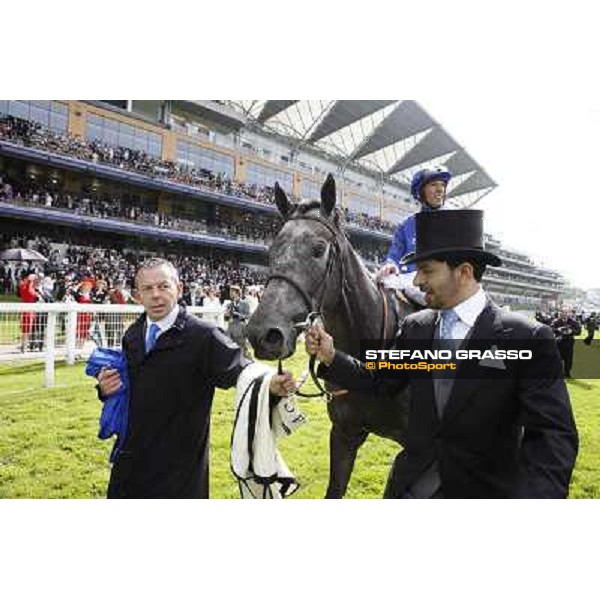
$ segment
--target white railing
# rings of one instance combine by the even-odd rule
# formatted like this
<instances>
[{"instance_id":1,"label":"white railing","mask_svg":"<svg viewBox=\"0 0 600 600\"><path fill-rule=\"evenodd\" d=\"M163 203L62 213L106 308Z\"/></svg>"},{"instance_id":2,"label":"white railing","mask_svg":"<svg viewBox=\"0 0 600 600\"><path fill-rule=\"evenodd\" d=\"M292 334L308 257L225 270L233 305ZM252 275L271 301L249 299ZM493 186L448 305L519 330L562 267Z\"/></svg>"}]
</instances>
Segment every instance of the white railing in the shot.
<instances>
[{"instance_id":1,"label":"white railing","mask_svg":"<svg viewBox=\"0 0 600 600\"><path fill-rule=\"evenodd\" d=\"M0 362L28 359L45 359L45 372L44 385L51 388L54 383L54 364L57 359L65 359L68 364L74 364L77 358L87 358L96 346L120 348L122 335L127 328L145 310L139 305L95 304L68 303L0 303ZM224 312L226 307L211 308L199 306L187 307L188 312L208 320L212 320L225 330Z\"/></svg>"}]
</instances>

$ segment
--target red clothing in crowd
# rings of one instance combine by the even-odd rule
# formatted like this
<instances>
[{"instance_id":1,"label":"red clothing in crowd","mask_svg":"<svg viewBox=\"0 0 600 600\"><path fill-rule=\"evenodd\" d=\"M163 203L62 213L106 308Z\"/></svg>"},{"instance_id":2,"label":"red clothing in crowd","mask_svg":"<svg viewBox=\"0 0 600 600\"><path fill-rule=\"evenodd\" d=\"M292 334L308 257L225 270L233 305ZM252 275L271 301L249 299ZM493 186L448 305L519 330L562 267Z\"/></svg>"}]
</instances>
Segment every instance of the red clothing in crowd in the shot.
<instances>
[{"instance_id":1,"label":"red clothing in crowd","mask_svg":"<svg viewBox=\"0 0 600 600\"><path fill-rule=\"evenodd\" d=\"M91 313L78 313L77 318L76 331L77 341L81 341L86 339L88 334L92 317ZM78 303L92 303L91 293L84 293L86 294L79 293L76 297Z\"/></svg>"},{"instance_id":2,"label":"red clothing in crowd","mask_svg":"<svg viewBox=\"0 0 600 600\"><path fill-rule=\"evenodd\" d=\"M18 290L18 294L23 303L34 303L38 301L38 294L35 288L35 284L32 280L25 278L19 283ZM31 334L32 332L36 316L34 312L26 312L21 315L21 332L24 334Z\"/></svg>"}]
</instances>

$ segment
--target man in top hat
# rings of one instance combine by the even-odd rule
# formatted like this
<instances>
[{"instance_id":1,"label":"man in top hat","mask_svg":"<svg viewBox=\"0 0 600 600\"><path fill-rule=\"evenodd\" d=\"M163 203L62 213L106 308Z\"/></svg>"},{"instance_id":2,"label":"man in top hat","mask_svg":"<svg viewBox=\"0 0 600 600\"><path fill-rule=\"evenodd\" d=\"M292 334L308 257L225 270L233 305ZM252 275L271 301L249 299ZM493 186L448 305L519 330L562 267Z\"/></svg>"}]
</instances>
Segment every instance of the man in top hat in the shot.
<instances>
[{"instance_id":1,"label":"man in top hat","mask_svg":"<svg viewBox=\"0 0 600 600\"><path fill-rule=\"evenodd\" d=\"M533 349L531 361L490 360L460 361L443 376L435 377L428 372L398 371L399 378L386 379L383 372L368 369L360 361L334 349L333 340L317 323L306 336L306 350L321 361L318 374L341 387L374 391L372 402L383 401L387 394L411 386L411 397L407 443L396 459L386 487L385 498L566 498L578 447L578 439L568 393L560 367L560 359L551 328L499 308L488 299L480 284L486 265L500 265L500 259L483 248L483 212L474 210L423 212L416 216L416 252L404 259L417 267L414 283L424 294L429 308L406 317L395 341L395 348L461 349L527 346Z\"/></svg>"}]
</instances>

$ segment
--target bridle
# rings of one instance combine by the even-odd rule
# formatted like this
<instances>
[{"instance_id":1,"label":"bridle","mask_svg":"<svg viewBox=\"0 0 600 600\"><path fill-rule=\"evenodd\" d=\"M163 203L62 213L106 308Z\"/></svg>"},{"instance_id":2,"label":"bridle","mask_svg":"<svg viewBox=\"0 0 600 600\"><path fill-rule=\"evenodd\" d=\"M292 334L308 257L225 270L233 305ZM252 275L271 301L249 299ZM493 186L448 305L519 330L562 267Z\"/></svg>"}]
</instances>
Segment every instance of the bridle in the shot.
<instances>
[{"instance_id":1,"label":"bridle","mask_svg":"<svg viewBox=\"0 0 600 600\"><path fill-rule=\"evenodd\" d=\"M280 280L285 282L298 292L303 301L308 312L306 320L292 325L296 330L307 331L314 323L318 319L322 318L322 311L325 300L327 285L332 273L336 256L341 257L342 251L336 229L326 220L315 215L296 215L287 220L309 220L318 222L325 227L333 236L330 243L324 276L315 287L315 291L321 290L319 302L313 304L310 295L300 284L291 277L285 274L276 272L269 275L265 287L272 280ZM314 384L320 392L311 394L296 391L297 395L308 398L325 396L328 401L332 400L335 396L347 393L347 390L338 390L331 392L325 389L317 378L315 368L316 358L313 354L309 360L309 371ZM344 286L346 282L345 278L344 261L340 261L341 269L341 285ZM281 357L278 361L278 374L283 372Z\"/></svg>"},{"instance_id":2,"label":"bridle","mask_svg":"<svg viewBox=\"0 0 600 600\"><path fill-rule=\"evenodd\" d=\"M271 280L278 279L286 282L298 292L308 310L308 313L315 312L321 314L325 298L327 284L332 272L336 255L341 256L342 250L337 235L336 229L326 220L315 215L298 215L290 218L288 221L297 220L305 220L316 221L326 228L332 234L324 276L316 287L317 291L321 287L321 296L319 302L315 306L311 300L311 297L301 285L288 275L281 273L271 273L267 280L266 287ZM341 283L343 287L346 283L345 279L344 262L341 260Z\"/></svg>"},{"instance_id":3,"label":"bridle","mask_svg":"<svg viewBox=\"0 0 600 600\"><path fill-rule=\"evenodd\" d=\"M306 290L296 281L286 274L274 272L269 275L265 287L273 280L280 280L285 282L298 292L303 301L308 312L306 320L292 325L296 330L307 331L317 319L322 319L322 312L328 284L330 280L336 257L342 259L346 246L342 247L338 235L339 231L328 221L316 215L301 214L290 217L288 221L296 220L313 221L317 222L326 228L332 236L330 243L327 261L324 276L315 287L315 292L320 291L320 300L314 304ZM338 395L346 394L348 390L336 390L332 392L325 389L317 378L315 368L316 358L313 354L309 360L309 371L314 384L320 392L312 394L303 393L297 390L296 394L302 397L325 397L329 402ZM379 287L384 306L381 338L383 348L385 344L385 339L389 309L387 298L384 290ZM340 287L342 291L348 289L344 260L340 260ZM278 362L278 373L282 374L282 358Z\"/></svg>"}]
</instances>

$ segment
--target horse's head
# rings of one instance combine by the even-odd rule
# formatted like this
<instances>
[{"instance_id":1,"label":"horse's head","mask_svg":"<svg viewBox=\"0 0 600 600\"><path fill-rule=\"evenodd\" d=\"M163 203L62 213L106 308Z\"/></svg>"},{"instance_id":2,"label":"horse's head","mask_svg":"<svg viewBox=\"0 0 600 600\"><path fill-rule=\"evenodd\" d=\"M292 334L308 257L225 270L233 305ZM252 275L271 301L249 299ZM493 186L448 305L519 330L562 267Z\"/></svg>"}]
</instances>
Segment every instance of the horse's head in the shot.
<instances>
[{"instance_id":1,"label":"horse's head","mask_svg":"<svg viewBox=\"0 0 600 600\"><path fill-rule=\"evenodd\" d=\"M311 311L331 308L338 301L340 281L338 259L346 241L339 228L339 216L335 208L336 200L335 179L329 174L321 190L321 202L290 203L284 191L276 183L275 188L276 205L285 222L269 251L269 279L261 302L248 324L247 334L258 358L265 359L286 358L294 353L297 335L300 331L297 325L305 321Z\"/></svg>"}]
</instances>

